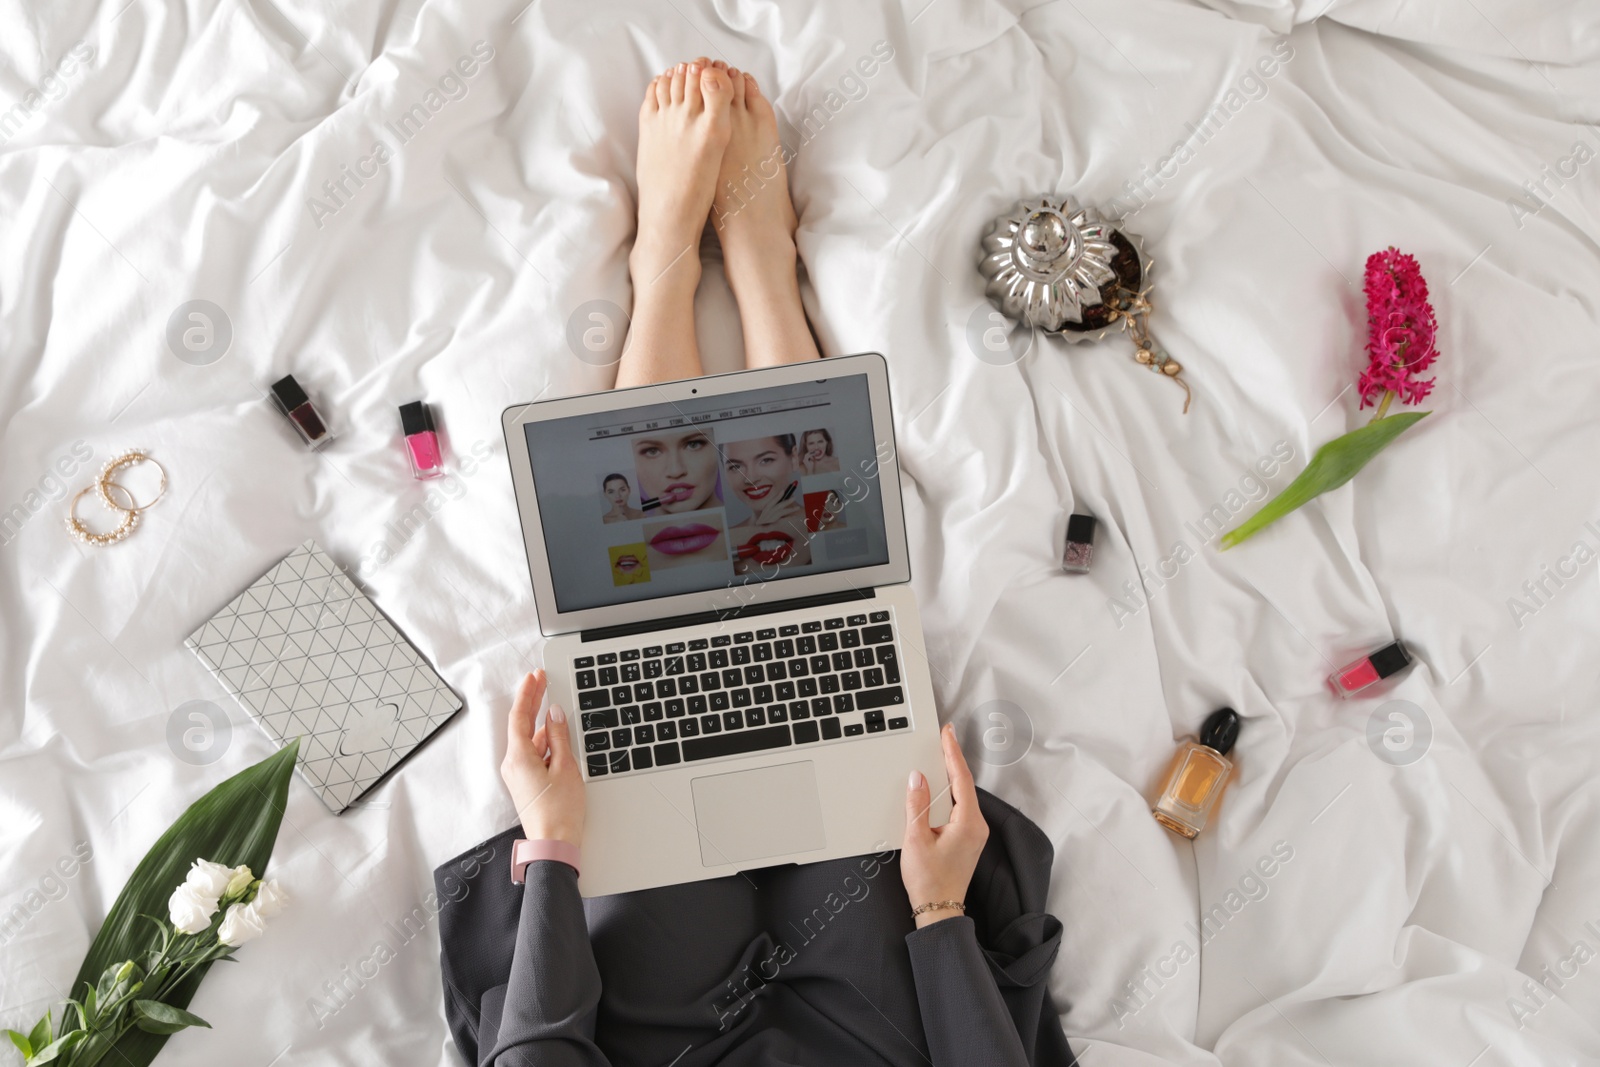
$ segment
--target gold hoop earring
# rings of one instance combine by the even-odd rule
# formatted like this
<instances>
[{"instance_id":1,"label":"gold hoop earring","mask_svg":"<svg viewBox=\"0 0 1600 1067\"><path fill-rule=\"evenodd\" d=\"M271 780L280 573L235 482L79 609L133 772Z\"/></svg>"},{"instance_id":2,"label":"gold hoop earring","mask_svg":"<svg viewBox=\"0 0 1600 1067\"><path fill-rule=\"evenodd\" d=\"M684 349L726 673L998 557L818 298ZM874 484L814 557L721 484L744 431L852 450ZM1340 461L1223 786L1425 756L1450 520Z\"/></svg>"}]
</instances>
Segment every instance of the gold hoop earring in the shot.
<instances>
[{"instance_id":1,"label":"gold hoop earring","mask_svg":"<svg viewBox=\"0 0 1600 1067\"><path fill-rule=\"evenodd\" d=\"M167 475L161 464L141 450L133 449L111 459L103 467L96 484L102 503L110 509L129 511L137 514L155 505L164 495L167 489ZM137 505L131 493L111 477L122 469L143 462L149 462L160 471L160 481L155 497L146 505ZM110 494L112 485L121 490L128 500L126 507L115 502Z\"/></svg>"},{"instance_id":2,"label":"gold hoop earring","mask_svg":"<svg viewBox=\"0 0 1600 1067\"><path fill-rule=\"evenodd\" d=\"M137 527L139 512L110 503L109 509L123 513L122 523L113 530L103 533L96 533L88 529L75 514L78 501L97 488L101 488L102 500L109 500L109 496L98 483L81 489L73 498L66 523L69 530L79 542L89 545L103 547L123 540Z\"/></svg>"}]
</instances>

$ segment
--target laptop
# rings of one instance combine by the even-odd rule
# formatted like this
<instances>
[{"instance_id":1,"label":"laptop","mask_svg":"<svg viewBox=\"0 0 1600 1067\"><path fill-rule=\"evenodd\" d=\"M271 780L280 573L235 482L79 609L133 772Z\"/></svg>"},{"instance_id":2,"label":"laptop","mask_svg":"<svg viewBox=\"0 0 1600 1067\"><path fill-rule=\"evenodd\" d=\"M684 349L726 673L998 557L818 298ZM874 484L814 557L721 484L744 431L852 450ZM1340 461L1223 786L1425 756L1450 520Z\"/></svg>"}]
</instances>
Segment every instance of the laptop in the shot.
<instances>
[{"instance_id":1,"label":"laptop","mask_svg":"<svg viewBox=\"0 0 1600 1067\"><path fill-rule=\"evenodd\" d=\"M904 835L906 779L915 767L931 782L933 825L947 821L951 804L938 735L939 725L910 573L885 360L870 353L513 406L502 417L539 622L545 636L549 699L566 709L585 778L587 811L580 893L595 896L724 876L752 868L846 857L897 848Z\"/></svg>"}]
</instances>

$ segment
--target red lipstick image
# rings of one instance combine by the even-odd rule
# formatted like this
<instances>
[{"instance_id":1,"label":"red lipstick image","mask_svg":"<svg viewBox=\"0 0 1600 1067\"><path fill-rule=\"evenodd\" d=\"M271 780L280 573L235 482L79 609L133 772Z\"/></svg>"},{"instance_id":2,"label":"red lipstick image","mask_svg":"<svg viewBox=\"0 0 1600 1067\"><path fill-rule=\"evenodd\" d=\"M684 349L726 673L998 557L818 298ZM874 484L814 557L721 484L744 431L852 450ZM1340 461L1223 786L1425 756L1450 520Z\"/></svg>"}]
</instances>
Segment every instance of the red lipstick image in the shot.
<instances>
[{"instance_id":1,"label":"red lipstick image","mask_svg":"<svg viewBox=\"0 0 1600 1067\"><path fill-rule=\"evenodd\" d=\"M770 530L758 533L745 542L735 553L737 559L752 559L756 562L765 565L781 564L788 561L794 554L794 537L786 532L775 530Z\"/></svg>"},{"instance_id":2,"label":"red lipstick image","mask_svg":"<svg viewBox=\"0 0 1600 1067\"><path fill-rule=\"evenodd\" d=\"M670 526L655 533L649 543L651 548L665 555L674 556L691 554L707 547L722 533L720 529L700 523Z\"/></svg>"}]
</instances>

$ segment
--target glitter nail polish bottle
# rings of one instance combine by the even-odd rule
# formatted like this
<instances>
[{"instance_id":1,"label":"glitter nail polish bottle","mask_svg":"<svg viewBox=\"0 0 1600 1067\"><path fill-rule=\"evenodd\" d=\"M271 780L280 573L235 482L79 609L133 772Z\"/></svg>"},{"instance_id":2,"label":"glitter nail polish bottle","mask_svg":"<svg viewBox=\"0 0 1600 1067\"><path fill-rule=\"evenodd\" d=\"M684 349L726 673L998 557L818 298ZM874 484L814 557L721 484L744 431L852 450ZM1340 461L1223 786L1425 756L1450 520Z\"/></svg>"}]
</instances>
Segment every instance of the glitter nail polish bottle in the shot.
<instances>
[{"instance_id":1,"label":"glitter nail polish bottle","mask_svg":"<svg viewBox=\"0 0 1600 1067\"><path fill-rule=\"evenodd\" d=\"M1089 569L1093 554L1093 542L1097 521L1093 516L1084 514L1072 514L1068 520L1065 549L1062 566L1064 570L1073 573L1086 573Z\"/></svg>"},{"instance_id":2,"label":"glitter nail polish bottle","mask_svg":"<svg viewBox=\"0 0 1600 1067\"><path fill-rule=\"evenodd\" d=\"M1175 756L1161 793L1152 810L1155 819L1168 829L1186 838L1194 838L1206 825L1210 815L1216 806L1232 772L1233 764L1227 757L1237 738L1241 721L1232 708L1221 708L1205 720L1199 740L1185 743Z\"/></svg>"}]
</instances>

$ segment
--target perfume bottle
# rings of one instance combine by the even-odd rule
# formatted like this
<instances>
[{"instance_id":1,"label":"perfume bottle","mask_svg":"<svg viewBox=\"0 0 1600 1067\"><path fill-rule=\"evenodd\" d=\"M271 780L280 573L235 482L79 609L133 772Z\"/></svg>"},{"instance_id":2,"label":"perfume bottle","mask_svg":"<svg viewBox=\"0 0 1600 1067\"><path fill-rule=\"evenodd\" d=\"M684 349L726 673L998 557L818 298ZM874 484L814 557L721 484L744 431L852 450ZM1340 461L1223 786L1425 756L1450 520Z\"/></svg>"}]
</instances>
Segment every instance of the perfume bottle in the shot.
<instances>
[{"instance_id":1,"label":"perfume bottle","mask_svg":"<svg viewBox=\"0 0 1600 1067\"><path fill-rule=\"evenodd\" d=\"M1234 764L1227 757L1237 739L1240 723L1237 713L1231 708L1221 708L1205 720L1198 742L1186 742L1176 754L1152 813L1157 821L1168 829L1191 840L1204 828L1229 779Z\"/></svg>"},{"instance_id":2,"label":"perfume bottle","mask_svg":"<svg viewBox=\"0 0 1600 1067\"><path fill-rule=\"evenodd\" d=\"M1410 657L1401 643L1394 642L1352 663L1340 668L1329 677L1329 683L1337 694L1347 698L1361 692L1382 679L1397 673L1410 663Z\"/></svg>"},{"instance_id":3,"label":"perfume bottle","mask_svg":"<svg viewBox=\"0 0 1600 1067\"><path fill-rule=\"evenodd\" d=\"M320 450L332 441L333 437L321 415L292 375L287 375L272 385L272 395L277 405L290 421L305 444L313 450Z\"/></svg>"},{"instance_id":4,"label":"perfume bottle","mask_svg":"<svg viewBox=\"0 0 1600 1067\"><path fill-rule=\"evenodd\" d=\"M1074 514L1069 517L1067 528L1065 551L1062 565L1064 570L1073 573L1086 573L1089 569L1093 553L1093 542L1097 521L1093 516L1084 514Z\"/></svg>"},{"instance_id":5,"label":"perfume bottle","mask_svg":"<svg viewBox=\"0 0 1600 1067\"><path fill-rule=\"evenodd\" d=\"M414 477L420 481L440 477L444 472L440 445L431 412L424 402L418 401L400 406L401 421L407 451Z\"/></svg>"}]
</instances>

